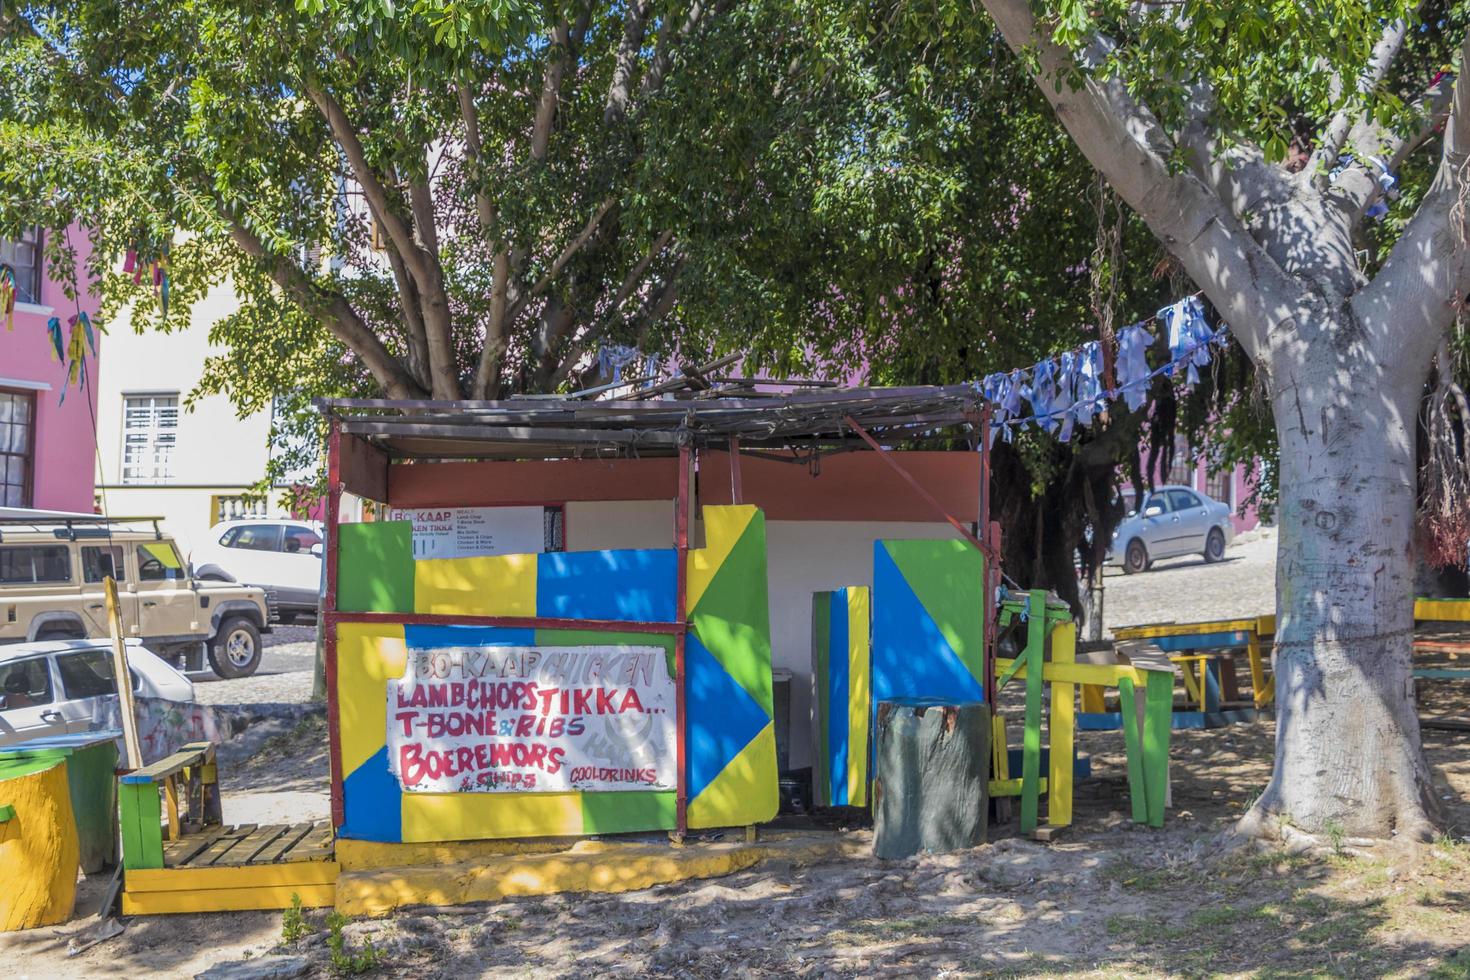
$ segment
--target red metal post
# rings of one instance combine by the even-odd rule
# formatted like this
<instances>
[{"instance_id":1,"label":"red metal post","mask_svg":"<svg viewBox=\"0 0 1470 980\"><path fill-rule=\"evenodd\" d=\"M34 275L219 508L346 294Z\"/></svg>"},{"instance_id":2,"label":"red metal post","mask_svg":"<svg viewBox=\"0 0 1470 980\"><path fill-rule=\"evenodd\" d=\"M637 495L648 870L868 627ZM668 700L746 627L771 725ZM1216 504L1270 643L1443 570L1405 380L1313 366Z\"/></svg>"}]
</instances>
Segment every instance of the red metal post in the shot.
<instances>
[{"instance_id":1,"label":"red metal post","mask_svg":"<svg viewBox=\"0 0 1470 980\"><path fill-rule=\"evenodd\" d=\"M999 528L990 521L991 444L990 427L992 416L990 404L984 403L979 414L980 458L979 512L977 531L992 548L987 556L983 578L984 598L984 695L994 711L996 640L995 631L996 615L995 602L1000 570Z\"/></svg>"},{"instance_id":2,"label":"red metal post","mask_svg":"<svg viewBox=\"0 0 1470 980\"><path fill-rule=\"evenodd\" d=\"M994 560L995 556L991 554L990 546L984 542L962 522L944 510L943 506L906 470L891 458L889 453L855 420L850 416L845 416L845 422L872 448L876 451L880 459L908 483L915 492L977 549Z\"/></svg>"},{"instance_id":3,"label":"red metal post","mask_svg":"<svg viewBox=\"0 0 1470 980\"><path fill-rule=\"evenodd\" d=\"M739 452L739 439L737 435L730 435L729 440L730 474L732 503L737 505L741 503L743 498L741 474Z\"/></svg>"},{"instance_id":4,"label":"red metal post","mask_svg":"<svg viewBox=\"0 0 1470 980\"><path fill-rule=\"evenodd\" d=\"M679 463L675 521L676 567L676 597L675 616L680 629L674 634L677 732L676 754L677 768L676 811L676 831L682 837L687 831L687 779L686 732L687 728L685 655L687 631L687 577L690 449L687 444L681 444L679 452Z\"/></svg>"},{"instance_id":5,"label":"red metal post","mask_svg":"<svg viewBox=\"0 0 1470 980\"><path fill-rule=\"evenodd\" d=\"M329 740L331 817L334 828L340 828L345 820L339 710L337 691L337 626L335 621L337 597L338 533L342 487L341 476L341 436L339 419L333 418L330 423L328 446L328 479L325 528L327 537L325 559L326 585L323 600L324 669L327 693Z\"/></svg>"}]
</instances>

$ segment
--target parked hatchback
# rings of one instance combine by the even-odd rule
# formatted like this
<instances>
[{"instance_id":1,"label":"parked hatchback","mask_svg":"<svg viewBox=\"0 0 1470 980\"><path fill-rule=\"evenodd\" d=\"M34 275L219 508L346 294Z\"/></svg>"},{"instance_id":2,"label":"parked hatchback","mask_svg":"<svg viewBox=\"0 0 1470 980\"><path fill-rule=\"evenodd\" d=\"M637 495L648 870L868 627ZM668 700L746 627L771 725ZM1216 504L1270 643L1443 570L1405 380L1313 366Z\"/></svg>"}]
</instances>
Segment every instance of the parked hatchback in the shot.
<instances>
[{"instance_id":1,"label":"parked hatchback","mask_svg":"<svg viewBox=\"0 0 1470 980\"><path fill-rule=\"evenodd\" d=\"M1123 567L1125 573L1131 574L1147 570L1155 560L1191 554L1201 554L1206 562L1220 562L1234 535L1230 507L1188 487L1164 485L1148 495L1141 510L1130 514L1114 531L1107 564Z\"/></svg>"},{"instance_id":2,"label":"parked hatchback","mask_svg":"<svg viewBox=\"0 0 1470 980\"><path fill-rule=\"evenodd\" d=\"M78 640L55 640L0 646L0 748L37 738L91 731L100 701L117 695L110 641ZM194 700L193 683L136 640L127 640L128 665L134 694L188 703Z\"/></svg>"},{"instance_id":3,"label":"parked hatchback","mask_svg":"<svg viewBox=\"0 0 1470 980\"><path fill-rule=\"evenodd\" d=\"M214 526L189 556L196 573L202 580L236 582L262 588L270 595L281 619L287 622L302 615L316 615L322 583L322 529L319 523L307 521L271 519L243 519L223 522Z\"/></svg>"}]
</instances>

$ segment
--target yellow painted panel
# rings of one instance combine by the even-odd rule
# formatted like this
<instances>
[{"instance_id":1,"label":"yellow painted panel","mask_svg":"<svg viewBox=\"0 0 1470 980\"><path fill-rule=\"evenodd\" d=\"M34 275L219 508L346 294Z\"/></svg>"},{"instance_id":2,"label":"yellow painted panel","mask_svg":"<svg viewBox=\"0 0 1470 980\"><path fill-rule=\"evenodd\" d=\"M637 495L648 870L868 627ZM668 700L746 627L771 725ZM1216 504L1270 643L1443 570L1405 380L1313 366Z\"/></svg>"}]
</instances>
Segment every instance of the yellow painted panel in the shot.
<instances>
[{"instance_id":1,"label":"yellow painted panel","mask_svg":"<svg viewBox=\"0 0 1470 980\"><path fill-rule=\"evenodd\" d=\"M403 793L401 807L402 840L406 842L432 842L487 838L578 836L583 833L582 805L579 792L510 794L486 793L441 794Z\"/></svg>"},{"instance_id":2,"label":"yellow painted panel","mask_svg":"<svg viewBox=\"0 0 1470 980\"><path fill-rule=\"evenodd\" d=\"M1047 821L1050 826L1067 826L1071 824L1073 811L1073 756L1075 721L1075 684L1058 680L1052 684L1048 725L1049 747L1049 781L1051 788L1047 795ZM1069 664L1075 661L1076 624L1071 622L1059 622L1051 634L1053 664Z\"/></svg>"},{"instance_id":3,"label":"yellow painted panel","mask_svg":"<svg viewBox=\"0 0 1470 980\"><path fill-rule=\"evenodd\" d=\"M847 754L849 805L865 807L867 793L868 731L870 712L870 589L866 587L848 587L848 681L848 750Z\"/></svg>"},{"instance_id":4,"label":"yellow painted panel","mask_svg":"<svg viewBox=\"0 0 1470 980\"><path fill-rule=\"evenodd\" d=\"M72 917L79 863L79 843L73 814L66 762L60 761L47 768L0 782L0 803L10 804L15 816L0 823L0 871L4 872L5 886L0 892L0 932L61 923Z\"/></svg>"},{"instance_id":5,"label":"yellow painted panel","mask_svg":"<svg viewBox=\"0 0 1470 980\"><path fill-rule=\"evenodd\" d=\"M537 556L533 554L517 554L420 560L415 563L415 612L423 614L455 614L489 616L535 617L536 613Z\"/></svg>"},{"instance_id":6,"label":"yellow painted panel","mask_svg":"<svg viewBox=\"0 0 1470 980\"><path fill-rule=\"evenodd\" d=\"M438 865L481 861L488 858L510 855L534 855L566 850L573 842L565 839L523 841L519 840L487 840L407 843L367 841L339 838L335 846L337 861L345 871L372 870L387 868Z\"/></svg>"},{"instance_id":7,"label":"yellow painted panel","mask_svg":"<svg viewBox=\"0 0 1470 980\"><path fill-rule=\"evenodd\" d=\"M1082 685L1081 693L1082 711L1093 713L1102 713L1106 711L1105 690L1102 686L1092 684Z\"/></svg>"},{"instance_id":8,"label":"yellow painted panel","mask_svg":"<svg viewBox=\"0 0 1470 980\"><path fill-rule=\"evenodd\" d=\"M126 871L126 889L137 892L197 891L219 889L332 884L337 878L341 868L337 861L303 861L288 863L248 866L148 869Z\"/></svg>"},{"instance_id":9,"label":"yellow painted panel","mask_svg":"<svg viewBox=\"0 0 1470 980\"><path fill-rule=\"evenodd\" d=\"M1113 631L1115 639L1141 639L1174 636L1185 636L1232 632L1254 632L1267 617L1263 616L1245 619L1180 623L1153 624L1116 628ZM1274 615L1271 619L1274 633Z\"/></svg>"},{"instance_id":10,"label":"yellow painted panel","mask_svg":"<svg viewBox=\"0 0 1470 980\"><path fill-rule=\"evenodd\" d=\"M753 505L729 505L703 507L703 514L706 548L689 551L688 559L688 573L686 591L686 609L695 609L711 581L751 522L757 510Z\"/></svg>"},{"instance_id":11,"label":"yellow painted panel","mask_svg":"<svg viewBox=\"0 0 1470 980\"><path fill-rule=\"evenodd\" d=\"M1010 796L1021 796L1023 779L1019 778L993 779L988 782L988 793L991 798ZM1041 777L1038 781L1040 793L1048 793L1048 781L1047 777Z\"/></svg>"},{"instance_id":12,"label":"yellow painted panel","mask_svg":"<svg viewBox=\"0 0 1470 980\"><path fill-rule=\"evenodd\" d=\"M705 788L688 806L688 825L692 828L726 827L759 823L775 818L779 805L779 794L774 727L774 722L767 724L761 731Z\"/></svg>"},{"instance_id":13,"label":"yellow painted panel","mask_svg":"<svg viewBox=\"0 0 1470 980\"><path fill-rule=\"evenodd\" d=\"M1425 599L1415 599L1414 614L1415 620L1434 621L1470 621L1470 600Z\"/></svg>"},{"instance_id":14,"label":"yellow painted panel","mask_svg":"<svg viewBox=\"0 0 1470 980\"><path fill-rule=\"evenodd\" d=\"M407 653L403 627L399 624L343 623L338 625L336 681L339 713L341 752L344 779L386 745L386 684L389 679L401 677L406 668Z\"/></svg>"},{"instance_id":15,"label":"yellow painted panel","mask_svg":"<svg viewBox=\"0 0 1470 980\"><path fill-rule=\"evenodd\" d=\"M1125 677L1132 678L1137 685L1145 684L1150 669L1125 665L1057 664L1049 662L1044 665L1043 680L1116 687L1119 679ZM1015 662L1008 658L996 658L997 672L1003 672ZM1026 668L1023 663L1013 676L1017 679L1024 679L1027 675Z\"/></svg>"},{"instance_id":16,"label":"yellow painted panel","mask_svg":"<svg viewBox=\"0 0 1470 980\"><path fill-rule=\"evenodd\" d=\"M336 885L318 885L285 886L157 892L143 891L125 891L122 898L123 915L135 915L283 909L292 907L294 896L299 896L303 907L313 908L330 907L336 903Z\"/></svg>"}]
</instances>

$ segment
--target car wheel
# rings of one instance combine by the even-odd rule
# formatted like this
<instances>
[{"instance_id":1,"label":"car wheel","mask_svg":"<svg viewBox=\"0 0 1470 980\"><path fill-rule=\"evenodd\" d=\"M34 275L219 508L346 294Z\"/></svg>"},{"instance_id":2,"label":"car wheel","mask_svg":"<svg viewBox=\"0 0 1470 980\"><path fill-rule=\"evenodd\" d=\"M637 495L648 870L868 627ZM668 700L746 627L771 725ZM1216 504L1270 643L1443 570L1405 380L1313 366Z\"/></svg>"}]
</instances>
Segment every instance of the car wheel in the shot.
<instances>
[{"instance_id":1,"label":"car wheel","mask_svg":"<svg viewBox=\"0 0 1470 980\"><path fill-rule=\"evenodd\" d=\"M1225 543L1223 532L1218 528L1214 528L1209 532L1203 556L1206 562L1218 562L1224 559Z\"/></svg>"},{"instance_id":2,"label":"car wheel","mask_svg":"<svg viewBox=\"0 0 1470 980\"><path fill-rule=\"evenodd\" d=\"M262 654L260 631L250 619L243 617L230 617L224 621L209 648L210 664L215 673L226 680L248 676L254 673L259 665Z\"/></svg>"},{"instance_id":3,"label":"car wheel","mask_svg":"<svg viewBox=\"0 0 1470 980\"><path fill-rule=\"evenodd\" d=\"M1146 548L1141 540L1135 538L1130 541L1125 552L1125 557L1123 568L1125 574L1135 574L1146 570L1151 563Z\"/></svg>"}]
</instances>

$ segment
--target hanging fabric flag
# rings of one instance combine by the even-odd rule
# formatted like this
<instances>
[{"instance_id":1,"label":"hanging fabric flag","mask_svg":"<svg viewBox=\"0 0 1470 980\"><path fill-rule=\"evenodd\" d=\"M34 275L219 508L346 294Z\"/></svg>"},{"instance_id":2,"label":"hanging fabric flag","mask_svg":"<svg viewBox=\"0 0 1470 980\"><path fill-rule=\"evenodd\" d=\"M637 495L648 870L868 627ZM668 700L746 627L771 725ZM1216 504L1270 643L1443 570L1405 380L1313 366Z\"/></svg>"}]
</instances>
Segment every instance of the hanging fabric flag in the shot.
<instances>
[{"instance_id":1,"label":"hanging fabric flag","mask_svg":"<svg viewBox=\"0 0 1470 980\"><path fill-rule=\"evenodd\" d=\"M1154 335L1147 331L1142 324L1135 324L1124 328L1118 334L1118 355L1116 364L1118 388L1130 410L1137 410L1147 399L1150 370L1146 358L1146 351L1154 340Z\"/></svg>"},{"instance_id":2,"label":"hanging fabric flag","mask_svg":"<svg viewBox=\"0 0 1470 980\"><path fill-rule=\"evenodd\" d=\"M1087 425L1091 423L1094 413L1098 408L1103 397L1102 380L1102 352L1100 342L1091 341L1084 344L1078 351L1079 360L1075 390L1074 416L1080 424Z\"/></svg>"},{"instance_id":3,"label":"hanging fabric flag","mask_svg":"<svg viewBox=\"0 0 1470 980\"><path fill-rule=\"evenodd\" d=\"M140 282L141 274L138 263L138 253L132 249L128 249L125 254L125 258L123 268L123 273L133 273L135 285Z\"/></svg>"},{"instance_id":4,"label":"hanging fabric flag","mask_svg":"<svg viewBox=\"0 0 1470 980\"><path fill-rule=\"evenodd\" d=\"M14 326L14 314L17 295L17 286L13 270L8 266L2 266L0 270L0 314L3 314L7 332L13 332Z\"/></svg>"},{"instance_id":5,"label":"hanging fabric flag","mask_svg":"<svg viewBox=\"0 0 1470 980\"><path fill-rule=\"evenodd\" d=\"M608 379L612 383L616 383L622 380L622 372L625 367L642 356L636 348L613 344L606 344L599 347L598 357L599 373Z\"/></svg>"},{"instance_id":6,"label":"hanging fabric flag","mask_svg":"<svg viewBox=\"0 0 1470 980\"><path fill-rule=\"evenodd\" d=\"M1030 399L1036 424L1044 431L1050 433L1056 429L1057 423L1052 415L1056 394L1056 364L1049 358L1038 363L1033 367Z\"/></svg>"},{"instance_id":7,"label":"hanging fabric flag","mask_svg":"<svg viewBox=\"0 0 1470 980\"><path fill-rule=\"evenodd\" d=\"M166 248L161 255L153 264L153 279L154 287L160 296L160 302L161 316L166 320L168 313L168 307L170 291L170 280L168 272L168 254Z\"/></svg>"},{"instance_id":8,"label":"hanging fabric flag","mask_svg":"<svg viewBox=\"0 0 1470 980\"><path fill-rule=\"evenodd\" d=\"M47 321L47 327L53 350L53 356L56 361L60 362L64 361L64 348L62 328L59 317L53 316Z\"/></svg>"},{"instance_id":9,"label":"hanging fabric flag","mask_svg":"<svg viewBox=\"0 0 1470 980\"><path fill-rule=\"evenodd\" d=\"M1058 414L1061 419L1061 429L1059 437L1063 442L1071 441L1075 420L1075 414L1073 410L1077 368L1080 354L1075 351L1067 351L1059 355L1056 377L1056 394L1052 406L1053 412Z\"/></svg>"},{"instance_id":10,"label":"hanging fabric flag","mask_svg":"<svg viewBox=\"0 0 1470 980\"><path fill-rule=\"evenodd\" d=\"M1199 379L1196 367L1208 365L1210 358L1208 346L1214 335L1205 320L1203 307L1198 298L1190 296L1158 311L1158 317L1166 326L1172 365L1171 374L1177 376L1179 363L1187 363L1187 386L1197 384Z\"/></svg>"}]
</instances>

